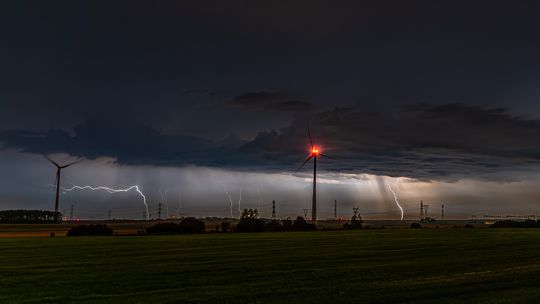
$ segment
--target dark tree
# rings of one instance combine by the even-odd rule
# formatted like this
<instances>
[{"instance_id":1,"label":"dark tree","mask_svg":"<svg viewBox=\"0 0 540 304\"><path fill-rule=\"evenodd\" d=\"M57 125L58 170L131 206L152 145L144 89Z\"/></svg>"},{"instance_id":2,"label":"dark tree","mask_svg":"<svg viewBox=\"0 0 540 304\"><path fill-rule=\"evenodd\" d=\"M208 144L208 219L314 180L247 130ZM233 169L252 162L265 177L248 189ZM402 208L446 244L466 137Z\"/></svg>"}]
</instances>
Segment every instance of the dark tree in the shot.
<instances>
[{"instance_id":1,"label":"dark tree","mask_svg":"<svg viewBox=\"0 0 540 304\"><path fill-rule=\"evenodd\" d=\"M236 226L236 232L261 232L265 231L265 224L263 220L258 218L258 209L244 209L241 218L239 222Z\"/></svg>"},{"instance_id":2,"label":"dark tree","mask_svg":"<svg viewBox=\"0 0 540 304\"><path fill-rule=\"evenodd\" d=\"M230 228L230 223L228 222L222 222L221 225L221 231L224 232L228 232Z\"/></svg>"},{"instance_id":3,"label":"dark tree","mask_svg":"<svg viewBox=\"0 0 540 304\"><path fill-rule=\"evenodd\" d=\"M362 218L359 214L359 209L358 207L354 207L353 210L353 215L351 219L350 223L345 223L344 225L344 229L351 229L353 230L362 228L362 222L363 224Z\"/></svg>"},{"instance_id":4,"label":"dark tree","mask_svg":"<svg viewBox=\"0 0 540 304\"><path fill-rule=\"evenodd\" d=\"M282 220L282 224L284 232L285 231L291 231L292 229L292 220L289 218Z\"/></svg>"},{"instance_id":5,"label":"dark tree","mask_svg":"<svg viewBox=\"0 0 540 304\"><path fill-rule=\"evenodd\" d=\"M292 230L297 231L312 231L317 230L316 225L308 223L307 222L303 217L299 216L297 216L297 217L293 223L292 226Z\"/></svg>"},{"instance_id":6,"label":"dark tree","mask_svg":"<svg viewBox=\"0 0 540 304\"><path fill-rule=\"evenodd\" d=\"M200 220L193 217L186 217L179 223L178 228L178 232L183 233L201 233L205 232L206 228L204 222Z\"/></svg>"},{"instance_id":7,"label":"dark tree","mask_svg":"<svg viewBox=\"0 0 540 304\"><path fill-rule=\"evenodd\" d=\"M413 229L418 229L423 227L419 224L421 223L411 223L410 228Z\"/></svg>"},{"instance_id":8,"label":"dark tree","mask_svg":"<svg viewBox=\"0 0 540 304\"><path fill-rule=\"evenodd\" d=\"M178 233L178 225L174 223L166 222L168 223L158 223L154 225L147 228L146 230L147 234L173 234Z\"/></svg>"},{"instance_id":9,"label":"dark tree","mask_svg":"<svg viewBox=\"0 0 540 304\"><path fill-rule=\"evenodd\" d=\"M272 220L272 221L266 224L265 230L267 231L274 232L281 231L283 230L283 226L276 220Z\"/></svg>"}]
</instances>

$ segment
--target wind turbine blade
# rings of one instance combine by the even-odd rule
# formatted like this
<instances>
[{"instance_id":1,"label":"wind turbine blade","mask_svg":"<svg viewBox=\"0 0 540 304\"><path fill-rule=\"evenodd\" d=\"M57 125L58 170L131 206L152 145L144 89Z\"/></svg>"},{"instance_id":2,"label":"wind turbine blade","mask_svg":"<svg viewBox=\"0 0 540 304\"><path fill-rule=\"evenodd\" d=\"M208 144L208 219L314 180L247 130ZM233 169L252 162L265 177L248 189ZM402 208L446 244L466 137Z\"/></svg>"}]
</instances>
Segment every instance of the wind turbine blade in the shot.
<instances>
[{"instance_id":1,"label":"wind turbine blade","mask_svg":"<svg viewBox=\"0 0 540 304\"><path fill-rule=\"evenodd\" d=\"M311 155L307 157L302 164L295 172L295 173L299 171L312 157L313 159L313 155Z\"/></svg>"},{"instance_id":2,"label":"wind turbine blade","mask_svg":"<svg viewBox=\"0 0 540 304\"><path fill-rule=\"evenodd\" d=\"M311 148L313 148L313 142L312 137L310 131L309 125L307 126L308 132L308 134L310 141Z\"/></svg>"},{"instance_id":3,"label":"wind turbine blade","mask_svg":"<svg viewBox=\"0 0 540 304\"><path fill-rule=\"evenodd\" d=\"M320 155L327 158L333 159L333 157L331 157L325 154L319 153L319 155Z\"/></svg>"},{"instance_id":4,"label":"wind turbine blade","mask_svg":"<svg viewBox=\"0 0 540 304\"><path fill-rule=\"evenodd\" d=\"M46 155L43 155L46 159L57 167L60 168L60 165L54 161Z\"/></svg>"},{"instance_id":5,"label":"wind turbine blade","mask_svg":"<svg viewBox=\"0 0 540 304\"><path fill-rule=\"evenodd\" d=\"M61 169L66 168L70 166L74 165L83 161L85 159L80 159L78 160L73 162L66 165L60 167Z\"/></svg>"}]
</instances>

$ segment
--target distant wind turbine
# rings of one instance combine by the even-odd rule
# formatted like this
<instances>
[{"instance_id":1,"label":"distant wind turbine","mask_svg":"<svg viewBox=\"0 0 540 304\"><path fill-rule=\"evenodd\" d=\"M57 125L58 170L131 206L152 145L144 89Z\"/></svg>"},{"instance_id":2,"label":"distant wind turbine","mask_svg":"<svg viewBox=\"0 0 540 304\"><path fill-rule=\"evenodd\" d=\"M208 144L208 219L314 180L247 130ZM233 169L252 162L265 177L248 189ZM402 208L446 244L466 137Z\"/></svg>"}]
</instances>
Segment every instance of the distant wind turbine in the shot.
<instances>
[{"instance_id":1,"label":"distant wind turbine","mask_svg":"<svg viewBox=\"0 0 540 304\"><path fill-rule=\"evenodd\" d=\"M55 166L57 167L56 180L56 187L55 208L55 212L58 212L59 208L59 194L60 188L61 170L71 166L82 161L83 159L78 160L68 164L61 166L46 155L44 155L45 158Z\"/></svg>"},{"instance_id":2,"label":"distant wind turbine","mask_svg":"<svg viewBox=\"0 0 540 304\"><path fill-rule=\"evenodd\" d=\"M295 173L299 171L308 161L312 159L314 160L313 175L313 183L312 206L312 221L315 225L317 221L317 217L316 194L316 180L317 158L320 156L331 158L331 157L321 153L320 148L314 145L313 142L310 131L309 126L308 127L308 134L310 142L310 153L301 165L295 172Z\"/></svg>"}]
</instances>

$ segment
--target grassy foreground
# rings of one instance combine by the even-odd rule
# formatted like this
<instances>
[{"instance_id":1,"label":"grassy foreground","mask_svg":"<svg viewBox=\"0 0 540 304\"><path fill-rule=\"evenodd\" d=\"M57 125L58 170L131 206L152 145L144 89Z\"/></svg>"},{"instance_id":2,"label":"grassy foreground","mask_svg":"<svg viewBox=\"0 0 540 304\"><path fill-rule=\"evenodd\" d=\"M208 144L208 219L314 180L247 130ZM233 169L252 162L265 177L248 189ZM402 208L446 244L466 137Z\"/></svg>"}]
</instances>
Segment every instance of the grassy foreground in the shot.
<instances>
[{"instance_id":1,"label":"grassy foreground","mask_svg":"<svg viewBox=\"0 0 540 304\"><path fill-rule=\"evenodd\" d=\"M188 235L178 236L47 238L0 238L0 303L410 303L540 303L540 230L508 229L438 229L416 230L387 229L355 231L279 233Z\"/></svg>"}]
</instances>

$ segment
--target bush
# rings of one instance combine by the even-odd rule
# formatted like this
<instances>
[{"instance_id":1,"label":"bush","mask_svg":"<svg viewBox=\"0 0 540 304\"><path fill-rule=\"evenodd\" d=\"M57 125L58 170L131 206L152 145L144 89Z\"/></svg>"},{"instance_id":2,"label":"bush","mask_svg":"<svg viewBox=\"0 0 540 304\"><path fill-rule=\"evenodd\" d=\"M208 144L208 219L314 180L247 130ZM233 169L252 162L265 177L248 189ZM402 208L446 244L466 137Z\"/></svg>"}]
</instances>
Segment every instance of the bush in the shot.
<instances>
[{"instance_id":1,"label":"bush","mask_svg":"<svg viewBox=\"0 0 540 304\"><path fill-rule=\"evenodd\" d=\"M205 232L206 228L204 222L193 217L186 217L179 223L178 228L178 232L181 233L201 233Z\"/></svg>"},{"instance_id":2,"label":"bush","mask_svg":"<svg viewBox=\"0 0 540 304\"><path fill-rule=\"evenodd\" d=\"M236 232L265 232L265 222L261 219L258 218L258 209L244 209L241 217L239 222L236 226Z\"/></svg>"},{"instance_id":3,"label":"bush","mask_svg":"<svg viewBox=\"0 0 540 304\"><path fill-rule=\"evenodd\" d=\"M224 232L228 232L230 228L230 223L228 222L222 222L221 225L221 231Z\"/></svg>"},{"instance_id":4,"label":"bush","mask_svg":"<svg viewBox=\"0 0 540 304\"><path fill-rule=\"evenodd\" d=\"M283 230L283 226L276 220L272 220L271 222L267 223L265 229L266 231L275 232L281 231Z\"/></svg>"},{"instance_id":5,"label":"bush","mask_svg":"<svg viewBox=\"0 0 540 304\"><path fill-rule=\"evenodd\" d=\"M178 225L174 223L169 222L167 223L158 223L154 225L147 228L146 231L147 234L171 234L178 233Z\"/></svg>"},{"instance_id":6,"label":"bush","mask_svg":"<svg viewBox=\"0 0 540 304\"><path fill-rule=\"evenodd\" d=\"M265 223L262 219L248 218L242 218L238 224L236 226L236 231L239 232L264 232L265 230Z\"/></svg>"},{"instance_id":7,"label":"bush","mask_svg":"<svg viewBox=\"0 0 540 304\"><path fill-rule=\"evenodd\" d=\"M106 225L99 224L95 225L90 224L92 225L81 225L73 227L67 232L67 236L109 236L113 234L113 229L112 229Z\"/></svg>"},{"instance_id":8,"label":"bush","mask_svg":"<svg viewBox=\"0 0 540 304\"><path fill-rule=\"evenodd\" d=\"M286 218L288 219L282 220L282 222L283 230L286 231L291 231L292 229L292 220L290 218Z\"/></svg>"},{"instance_id":9,"label":"bush","mask_svg":"<svg viewBox=\"0 0 540 304\"><path fill-rule=\"evenodd\" d=\"M362 222L363 224L362 217L358 214L359 209L358 207L354 207L353 210L353 215L351 219L350 223L346 223L343 225L344 229L356 230L362 228Z\"/></svg>"},{"instance_id":10,"label":"bush","mask_svg":"<svg viewBox=\"0 0 540 304\"><path fill-rule=\"evenodd\" d=\"M295 219L295 220L292 225L292 230L295 231L312 231L317 230L317 229L316 225L308 223L307 222L303 217L299 216Z\"/></svg>"},{"instance_id":11,"label":"bush","mask_svg":"<svg viewBox=\"0 0 540 304\"><path fill-rule=\"evenodd\" d=\"M147 234L165 234L188 233L201 233L205 232L206 228L204 222L195 218L191 217L187 217L182 220L179 224L173 223L172 222L158 223L154 225L147 228L146 231Z\"/></svg>"},{"instance_id":12,"label":"bush","mask_svg":"<svg viewBox=\"0 0 540 304\"><path fill-rule=\"evenodd\" d=\"M411 223L410 228L413 229L419 229L423 227L418 223Z\"/></svg>"},{"instance_id":13,"label":"bush","mask_svg":"<svg viewBox=\"0 0 540 304\"><path fill-rule=\"evenodd\" d=\"M355 230L362 229L362 220L357 217L355 217L353 216L350 223L346 223L343 225L344 229Z\"/></svg>"}]
</instances>

